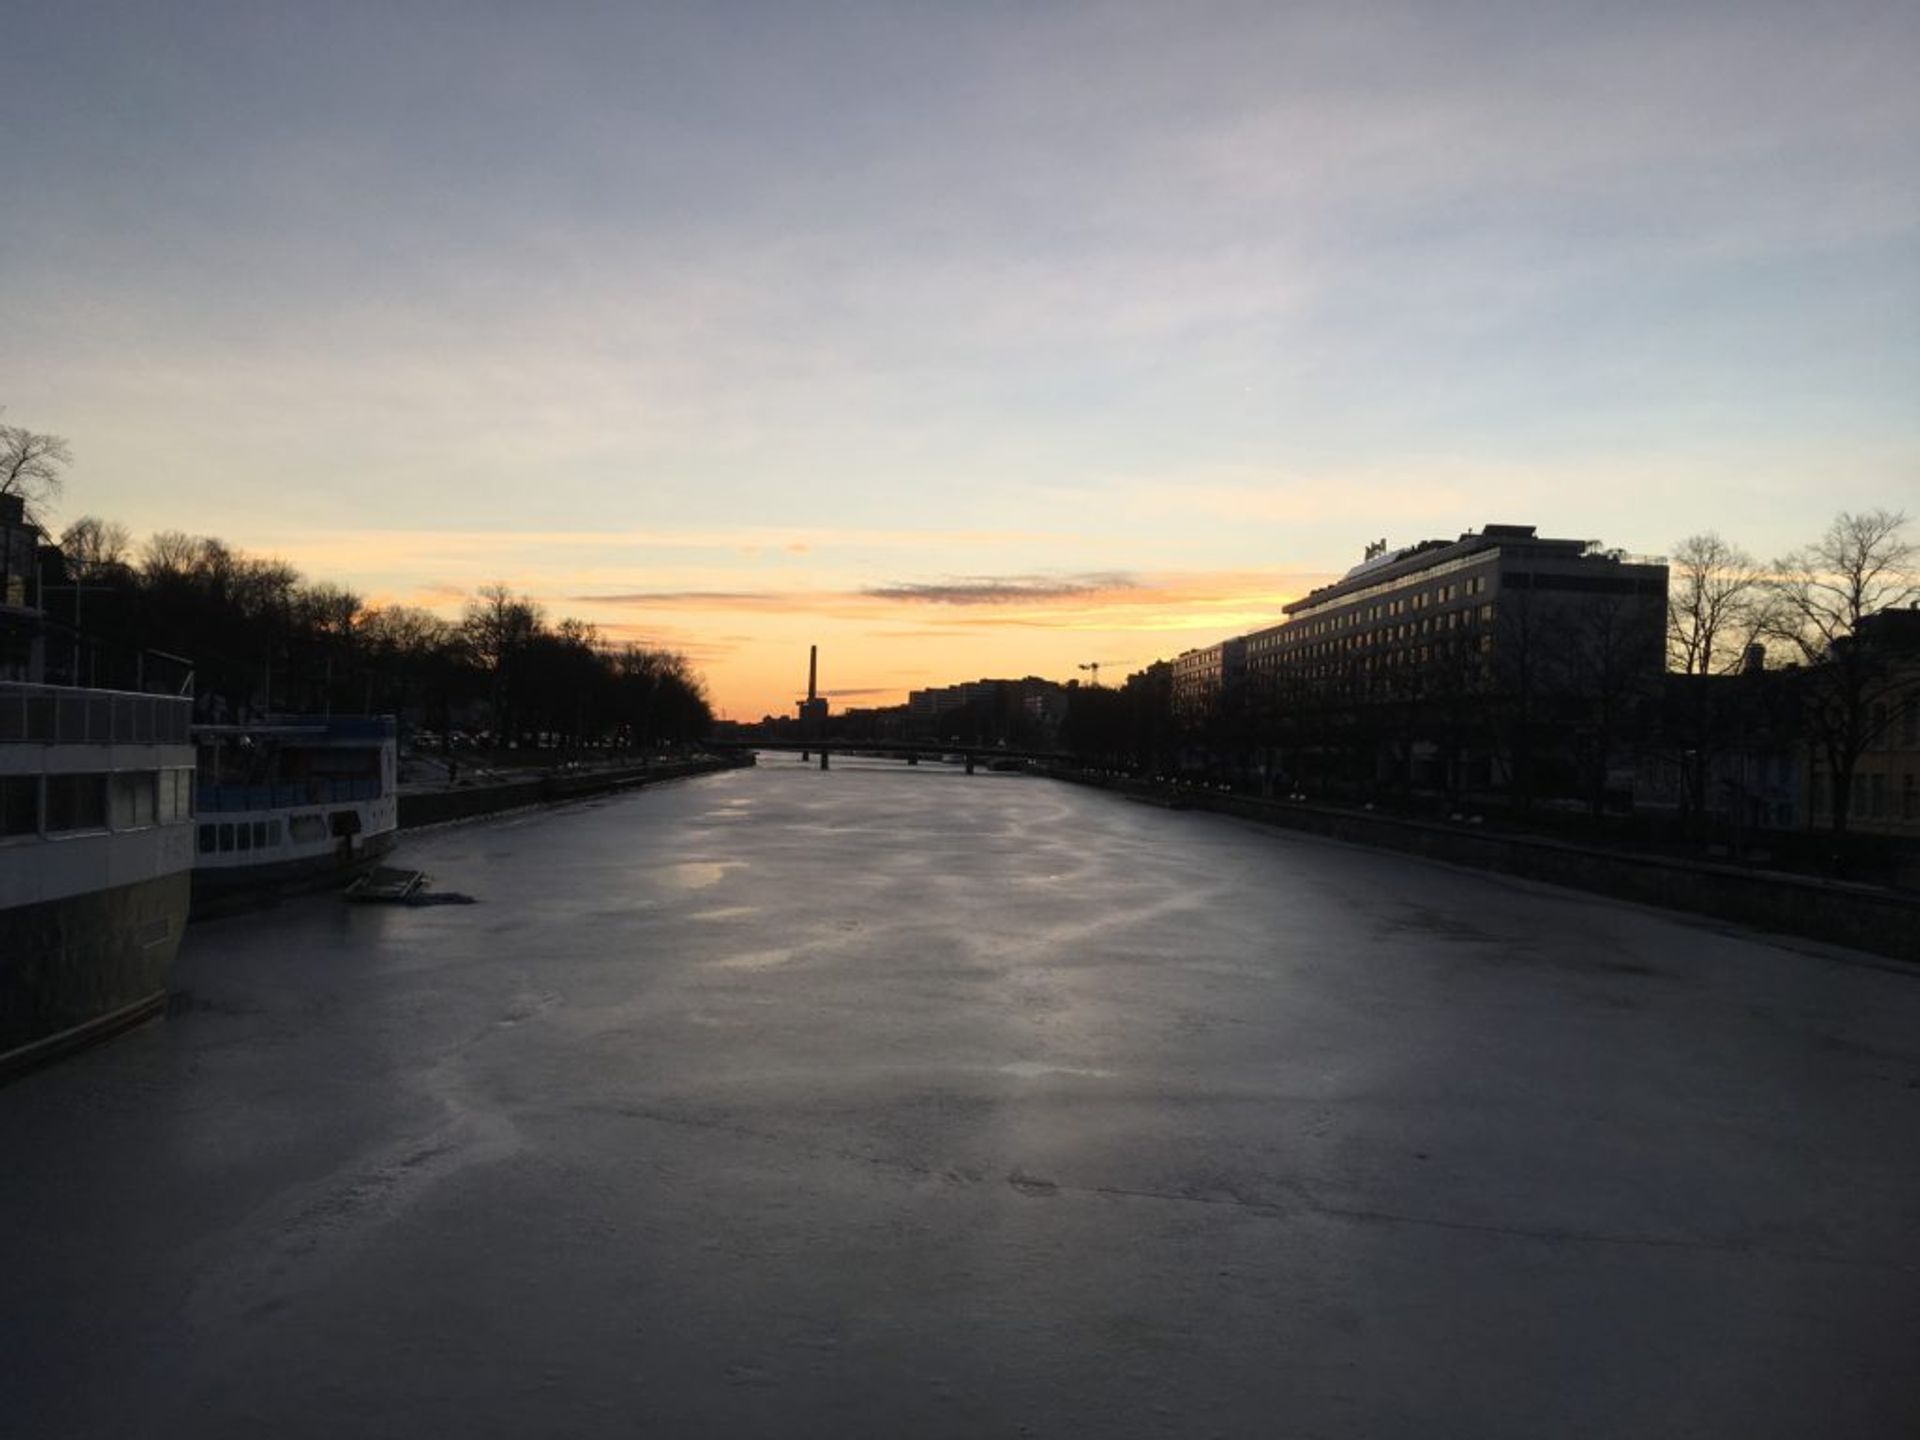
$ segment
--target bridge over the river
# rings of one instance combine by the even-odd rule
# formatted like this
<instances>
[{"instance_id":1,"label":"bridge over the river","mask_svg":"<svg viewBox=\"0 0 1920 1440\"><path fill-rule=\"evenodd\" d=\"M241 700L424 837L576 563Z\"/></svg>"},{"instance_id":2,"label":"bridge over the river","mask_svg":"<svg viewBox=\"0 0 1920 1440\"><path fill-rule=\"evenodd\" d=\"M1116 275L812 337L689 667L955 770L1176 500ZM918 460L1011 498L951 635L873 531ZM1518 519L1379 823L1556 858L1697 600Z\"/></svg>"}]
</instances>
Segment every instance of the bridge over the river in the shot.
<instances>
[{"instance_id":1,"label":"bridge over the river","mask_svg":"<svg viewBox=\"0 0 1920 1440\"><path fill-rule=\"evenodd\" d=\"M711 749L722 751L748 751L757 750L797 753L806 759L818 752L820 769L829 769L832 753L902 759L907 765L917 765L921 760L958 761L972 775L978 765L1007 761L1068 764L1071 757L1064 752L992 745L944 743L929 741L837 739L831 736L811 739L750 739L708 743Z\"/></svg>"}]
</instances>

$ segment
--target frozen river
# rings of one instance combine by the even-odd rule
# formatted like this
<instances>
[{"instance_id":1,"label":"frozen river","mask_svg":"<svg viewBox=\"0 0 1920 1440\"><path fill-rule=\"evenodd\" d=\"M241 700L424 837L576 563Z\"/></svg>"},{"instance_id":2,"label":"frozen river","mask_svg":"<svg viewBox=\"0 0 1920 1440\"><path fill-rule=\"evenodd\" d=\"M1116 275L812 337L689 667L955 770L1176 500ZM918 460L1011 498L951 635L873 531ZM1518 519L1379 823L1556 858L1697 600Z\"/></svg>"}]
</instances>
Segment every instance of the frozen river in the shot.
<instances>
[{"instance_id":1,"label":"frozen river","mask_svg":"<svg viewBox=\"0 0 1920 1440\"><path fill-rule=\"evenodd\" d=\"M1899 1437L1920 1430L1920 974L1597 900L1023 778L839 758L825 775L795 759L587 805L409 836L398 856L476 903L360 909L321 897L190 931L171 1018L0 1090L0 1421L12 1436L546 1436Z\"/></svg>"}]
</instances>

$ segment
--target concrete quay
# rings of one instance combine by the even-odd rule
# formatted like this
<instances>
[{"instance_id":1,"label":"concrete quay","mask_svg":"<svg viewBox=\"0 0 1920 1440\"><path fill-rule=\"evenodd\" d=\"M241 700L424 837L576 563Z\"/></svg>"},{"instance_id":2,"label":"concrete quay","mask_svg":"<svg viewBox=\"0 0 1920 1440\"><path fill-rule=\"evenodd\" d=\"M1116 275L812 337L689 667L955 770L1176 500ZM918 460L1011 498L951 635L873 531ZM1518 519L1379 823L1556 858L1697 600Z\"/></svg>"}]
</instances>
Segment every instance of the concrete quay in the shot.
<instances>
[{"instance_id":1,"label":"concrete quay","mask_svg":"<svg viewBox=\"0 0 1920 1440\"><path fill-rule=\"evenodd\" d=\"M720 753L675 760L624 764L612 763L571 770L551 769L511 779L493 779L465 786L443 785L410 788L403 786L399 798L399 827L404 830L648 786L753 765L752 754Z\"/></svg>"},{"instance_id":2,"label":"concrete quay","mask_svg":"<svg viewBox=\"0 0 1920 1440\"><path fill-rule=\"evenodd\" d=\"M1847 947L1920 964L1920 893L1592 846L1463 825L1410 819L1361 810L1183 786L1059 767L1045 772L1052 778L1183 809L1203 810L1318 836L1549 883Z\"/></svg>"}]
</instances>

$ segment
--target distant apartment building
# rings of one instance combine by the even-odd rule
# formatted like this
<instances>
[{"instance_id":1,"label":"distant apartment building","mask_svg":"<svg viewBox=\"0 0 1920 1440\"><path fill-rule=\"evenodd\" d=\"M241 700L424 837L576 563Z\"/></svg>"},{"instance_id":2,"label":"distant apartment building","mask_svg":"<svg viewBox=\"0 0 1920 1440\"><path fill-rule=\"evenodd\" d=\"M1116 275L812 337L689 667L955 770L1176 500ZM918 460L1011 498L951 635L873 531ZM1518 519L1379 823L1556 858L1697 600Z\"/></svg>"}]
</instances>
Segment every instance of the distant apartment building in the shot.
<instances>
[{"instance_id":1,"label":"distant apartment building","mask_svg":"<svg viewBox=\"0 0 1920 1440\"><path fill-rule=\"evenodd\" d=\"M1019 679L985 678L944 687L910 691L904 710L904 723L909 733L923 738L956 739L977 743L1050 744L1056 738L1066 707L1066 690L1056 682L1030 676Z\"/></svg>"},{"instance_id":2,"label":"distant apartment building","mask_svg":"<svg viewBox=\"0 0 1920 1440\"><path fill-rule=\"evenodd\" d=\"M941 715L961 707L966 701L960 686L921 689L910 691L906 707L910 722L917 724L931 723Z\"/></svg>"},{"instance_id":3,"label":"distant apartment building","mask_svg":"<svg viewBox=\"0 0 1920 1440\"><path fill-rule=\"evenodd\" d=\"M1238 685L1245 673L1247 641L1244 637L1225 640L1212 645L1186 651L1171 661L1171 703L1175 716L1183 721L1194 721L1216 712L1223 695Z\"/></svg>"},{"instance_id":4,"label":"distant apartment building","mask_svg":"<svg viewBox=\"0 0 1920 1440\"><path fill-rule=\"evenodd\" d=\"M905 738L908 729L906 706L887 707L855 707L842 710L834 717L833 735L845 740L890 741Z\"/></svg>"}]
</instances>

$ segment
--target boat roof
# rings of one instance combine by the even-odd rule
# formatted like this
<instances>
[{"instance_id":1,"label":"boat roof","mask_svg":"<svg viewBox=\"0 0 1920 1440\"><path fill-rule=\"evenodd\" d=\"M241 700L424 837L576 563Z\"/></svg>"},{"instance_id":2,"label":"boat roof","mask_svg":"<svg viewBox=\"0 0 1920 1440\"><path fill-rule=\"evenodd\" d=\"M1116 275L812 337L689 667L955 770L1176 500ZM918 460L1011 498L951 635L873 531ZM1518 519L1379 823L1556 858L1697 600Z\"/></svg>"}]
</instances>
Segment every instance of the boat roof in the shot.
<instances>
[{"instance_id":1,"label":"boat roof","mask_svg":"<svg viewBox=\"0 0 1920 1440\"><path fill-rule=\"evenodd\" d=\"M251 738L386 739L396 736L396 722L393 716L296 716L272 716L258 722L236 723L196 723L190 728L195 738Z\"/></svg>"}]
</instances>

